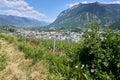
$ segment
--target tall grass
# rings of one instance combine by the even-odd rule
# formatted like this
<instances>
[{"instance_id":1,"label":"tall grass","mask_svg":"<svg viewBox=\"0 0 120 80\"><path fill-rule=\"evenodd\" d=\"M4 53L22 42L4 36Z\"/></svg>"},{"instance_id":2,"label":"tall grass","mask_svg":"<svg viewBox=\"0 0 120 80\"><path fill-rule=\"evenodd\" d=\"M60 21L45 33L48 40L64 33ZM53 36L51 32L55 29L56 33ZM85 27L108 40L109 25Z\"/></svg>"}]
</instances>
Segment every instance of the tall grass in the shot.
<instances>
[{"instance_id":1,"label":"tall grass","mask_svg":"<svg viewBox=\"0 0 120 80\"><path fill-rule=\"evenodd\" d=\"M4 70L7 64L6 61L7 59L5 55L1 54L0 55L0 71Z\"/></svg>"}]
</instances>

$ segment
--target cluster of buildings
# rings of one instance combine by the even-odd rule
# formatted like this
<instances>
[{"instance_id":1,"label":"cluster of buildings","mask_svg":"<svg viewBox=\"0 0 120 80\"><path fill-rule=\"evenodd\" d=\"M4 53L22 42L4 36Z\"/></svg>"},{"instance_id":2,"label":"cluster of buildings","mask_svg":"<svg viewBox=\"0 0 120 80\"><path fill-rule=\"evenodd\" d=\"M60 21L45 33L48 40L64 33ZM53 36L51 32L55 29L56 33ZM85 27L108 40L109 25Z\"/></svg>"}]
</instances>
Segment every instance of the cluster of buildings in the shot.
<instances>
[{"instance_id":1,"label":"cluster of buildings","mask_svg":"<svg viewBox=\"0 0 120 80\"><path fill-rule=\"evenodd\" d=\"M72 32L53 32L55 31L50 32L46 32L42 31L43 32L33 31L28 30L20 29L18 31L17 29L15 36L19 37L22 36L20 37L34 38L46 39L50 39L63 40L70 40L75 42L79 42L81 34L80 33Z\"/></svg>"}]
</instances>

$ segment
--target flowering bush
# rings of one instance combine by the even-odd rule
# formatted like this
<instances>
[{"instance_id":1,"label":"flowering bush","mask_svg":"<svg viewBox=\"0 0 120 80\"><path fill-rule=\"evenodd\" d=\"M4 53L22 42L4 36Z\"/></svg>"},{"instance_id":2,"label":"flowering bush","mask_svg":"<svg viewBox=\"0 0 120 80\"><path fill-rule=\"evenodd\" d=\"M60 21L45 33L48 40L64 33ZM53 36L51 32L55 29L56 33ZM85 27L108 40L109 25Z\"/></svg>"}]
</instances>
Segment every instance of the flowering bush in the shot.
<instances>
[{"instance_id":1,"label":"flowering bush","mask_svg":"<svg viewBox=\"0 0 120 80\"><path fill-rule=\"evenodd\" d=\"M102 80L115 79L115 80L120 79L120 32L118 31L113 31L109 29L108 29L102 34L100 33L99 28L100 27L98 27L94 25L93 25L92 29L89 31L90 30L85 31L84 35L83 33L83 38L81 43L76 53L75 62L78 61L85 65L83 69L82 67L82 72L85 74L89 74L88 78L89 77L93 79L98 79Z\"/></svg>"}]
</instances>

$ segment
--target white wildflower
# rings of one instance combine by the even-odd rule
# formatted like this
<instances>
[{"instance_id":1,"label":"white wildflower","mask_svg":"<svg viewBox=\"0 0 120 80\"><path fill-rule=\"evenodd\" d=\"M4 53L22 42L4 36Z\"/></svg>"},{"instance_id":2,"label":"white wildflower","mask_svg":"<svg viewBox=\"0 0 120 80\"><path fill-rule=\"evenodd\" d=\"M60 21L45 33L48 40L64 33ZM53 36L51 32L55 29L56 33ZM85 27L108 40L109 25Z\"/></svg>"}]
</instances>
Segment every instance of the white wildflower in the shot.
<instances>
[{"instance_id":1,"label":"white wildflower","mask_svg":"<svg viewBox=\"0 0 120 80\"><path fill-rule=\"evenodd\" d=\"M90 70L92 74L93 73L96 71L93 69Z\"/></svg>"},{"instance_id":2,"label":"white wildflower","mask_svg":"<svg viewBox=\"0 0 120 80\"><path fill-rule=\"evenodd\" d=\"M79 66L75 66L76 70L78 67Z\"/></svg>"},{"instance_id":3,"label":"white wildflower","mask_svg":"<svg viewBox=\"0 0 120 80\"><path fill-rule=\"evenodd\" d=\"M82 64L81 68L82 70L85 66L86 65Z\"/></svg>"}]
</instances>

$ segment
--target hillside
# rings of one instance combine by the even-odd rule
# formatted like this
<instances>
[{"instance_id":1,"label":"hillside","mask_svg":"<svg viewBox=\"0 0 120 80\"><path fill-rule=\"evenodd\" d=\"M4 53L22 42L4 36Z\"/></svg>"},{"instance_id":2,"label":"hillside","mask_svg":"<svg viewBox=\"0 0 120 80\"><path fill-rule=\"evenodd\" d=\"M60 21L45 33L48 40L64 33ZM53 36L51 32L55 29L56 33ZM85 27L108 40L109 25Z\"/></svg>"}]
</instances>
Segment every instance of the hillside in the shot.
<instances>
[{"instance_id":1,"label":"hillside","mask_svg":"<svg viewBox=\"0 0 120 80\"><path fill-rule=\"evenodd\" d=\"M96 2L95 3L83 4L81 4L81 3L70 8L61 12L58 16L56 20L51 24L48 26L53 27L58 27L56 28L61 27L86 27L91 19L95 21L97 23L101 22L103 27L105 28L105 27L109 26L113 23L119 20L120 18L120 5L118 4L103 4Z\"/></svg>"},{"instance_id":2,"label":"hillside","mask_svg":"<svg viewBox=\"0 0 120 80\"><path fill-rule=\"evenodd\" d=\"M2 39L0 37L0 80L44 80L44 77L43 66L40 62L33 66L30 66L31 62L31 60L29 59L25 59L24 54L24 53L19 51L15 46L14 44L10 44Z\"/></svg>"},{"instance_id":3,"label":"hillside","mask_svg":"<svg viewBox=\"0 0 120 80\"><path fill-rule=\"evenodd\" d=\"M81 40L79 44L77 43L72 42L72 44L67 41L59 41L47 40L31 38L26 38L28 39L22 38L18 38L8 35L4 34L0 34L0 80L9 80L7 79L14 80L64 80L112 80L110 79L119 80L120 78L120 36L120 32L118 31L108 29L103 32L105 33L99 33L100 29L96 26L90 30L89 29L85 31L81 37ZM91 26L95 26L94 24ZM52 44L56 43L56 45ZM52 47L55 46L55 48Z\"/></svg>"},{"instance_id":4,"label":"hillside","mask_svg":"<svg viewBox=\"0 0 120 80\"><path fill-rule=\"evenodd\" d=\"M39 21L34 19L31 19L23 17L14 16L8 15L9 16L5 15L0 15L0 26L11 25L13 25L19 27L38 27L47 25L49 24L43 21Z\"/></svg>"}]
</instances>

